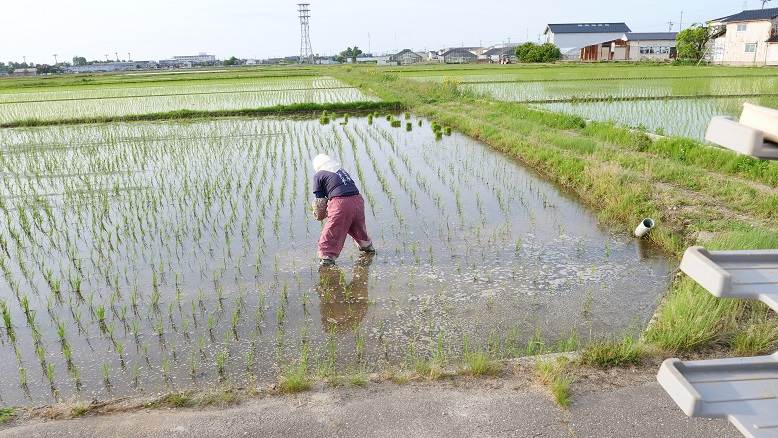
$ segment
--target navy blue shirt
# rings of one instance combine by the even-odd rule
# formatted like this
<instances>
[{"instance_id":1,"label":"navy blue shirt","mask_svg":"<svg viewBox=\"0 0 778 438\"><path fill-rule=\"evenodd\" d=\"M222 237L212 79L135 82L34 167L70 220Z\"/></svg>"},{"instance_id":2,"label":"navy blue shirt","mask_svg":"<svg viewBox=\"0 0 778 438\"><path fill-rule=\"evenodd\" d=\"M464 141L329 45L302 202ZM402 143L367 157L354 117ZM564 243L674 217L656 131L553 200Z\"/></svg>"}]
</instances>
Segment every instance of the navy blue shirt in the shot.
<instances>
[{"instance_id":1,"label":"navy blue shirt","mask_svg":"<svg viewBox=\"0 0 778 438\"><path fill-rule=\"evenodd\" d=\"M348 173L345 170L341 169L336 172L332 172L321 170L314 175L314 180L313 185L314 189L314 193L317 198L330 198L352 196L360 193L355 183Z\"/></svg>"}]
</instances>

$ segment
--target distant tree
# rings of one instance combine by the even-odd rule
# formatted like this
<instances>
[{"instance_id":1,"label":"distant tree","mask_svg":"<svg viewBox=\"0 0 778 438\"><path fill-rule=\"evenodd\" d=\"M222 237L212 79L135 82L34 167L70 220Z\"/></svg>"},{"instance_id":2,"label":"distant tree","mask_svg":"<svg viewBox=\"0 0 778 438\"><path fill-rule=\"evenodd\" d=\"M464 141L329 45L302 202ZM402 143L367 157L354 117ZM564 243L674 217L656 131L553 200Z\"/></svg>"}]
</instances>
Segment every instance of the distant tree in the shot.
<instances>
[{"instance_id":1,"label":"distant tree","mask_svg":"<svg viewBox=\"0 0 778 438\"><path fill-rule=\"evenodd\" d=\"M244 62L234 56L233 56L223 62L224 66L228 66L240 65Z\"/></svg>"},{"instance_id":2,"label":"distant tree","mask_svg":"<svg viewBox=\"0 0 778 438\"><path fill-rule=\"evenodd\" d=\"M37 73L40 74L51 74L62 73L63 71L59 66L55 66L46 64L40 64L34 67L38 68L37 69Z\"/></svg>"},{"instance_id":3,"label":"distant tree","mask_svg":"<svg viewBox=\"0 0 778 438\"><path fill-rule=\"evenodd\" d=\"M710 32L708 27L700 24L693 24L692 26L679 32L677 36L677 55L680 60L688 60L699 61L705 56L705 49L710 39Z\"/></svg>"},{"instance_id":4,"label":"distant tree","mask_svg":"<svg viewBox=\"0 0 778 438\"><path fill-rule=\"evenodd\" d=\"M520 45L516 48L516 55L520 62L528 62L525 61L528 57L529 52L535 47L538 46L534 43L530 42L525 43Z\"/></svg>"},{"instance_id":5,"label":"distant tree","mask_svg":"<svg viewBox=\"0 0 778 438\"><path fill-rule=\"evenodd\" d=\"M530 42L528 42L521 45L516 48L516 55L520 62L525 63L544 63L553 62L561 59L561 51L554 44L546 43L540 45Z\"/></svg>"},{"instance_id":6,"label":"distant tree","mask_svg":"<svg viewBox=\"0 0 778 438\"><path fill-rule=\"evenodd\" d=\"M339 57L344 61L350 58L352 63L356 63L356 58L364 53L356 46L352 47L348 47L345 51L341 52Z\"/></svg>"},{"instance_id":7,"label":"distant tree","mask_svg":"<svg viewBox=\"0 0 778 438\"><path fill-rule=\"evenodd\" d=\"M76 66L82 66L87 64L87 61L85 57L78 56L74 56L72 59L73 65Z\"/></svg>"}]
</instances>

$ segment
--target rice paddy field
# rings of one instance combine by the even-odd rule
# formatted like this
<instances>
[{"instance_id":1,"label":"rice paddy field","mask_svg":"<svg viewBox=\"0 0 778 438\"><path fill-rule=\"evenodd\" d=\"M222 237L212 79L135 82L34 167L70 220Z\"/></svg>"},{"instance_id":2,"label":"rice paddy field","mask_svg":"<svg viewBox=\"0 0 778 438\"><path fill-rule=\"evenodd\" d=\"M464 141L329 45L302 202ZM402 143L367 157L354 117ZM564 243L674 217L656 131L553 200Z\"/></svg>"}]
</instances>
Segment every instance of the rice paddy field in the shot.
<instances>
[{"instance_id":1,"label":"rice paddy field","mask_svg":"<svg viewBox=\"0 0 778 438\"><path fill-rule=\"evenodd\" d=\"M600 226L593 215L550 184L475 141L456 134L438 140L425 120L410 119L411 130L392 128L386 119L369 117L322 125L318 120L244 119L17 128L0 131L1 159L0 199L5 221L0 230L3 328L0 347L0 396L11 404L39 403L78 395L91 398L196 387L226 380L236 383L274 380L284 368L304 361L312 367L370 370L439 352L454 357L466 348L486 349L490 343L517 351L535 343L619 333L646 323L668 281L669 264L663 255ZM336 155L360 182L368 207L368 223L380 253L373 259L359 258L354 247L346 250L337 269L318 271L314 248L321 226L309 213L310 159L321 151Z\"/></svg>"},{"instance_id":2,"label":"rice paddy field","mask_svg":"<svg viewBox=\"0 0 778 438\"><path fill-rule=\"evenodd\" d=\"M269 76L227 78L221 77L195 78L173 81L169 80L157 82L146 80L66 86L34 87L0 90L0 123L11 123L29 120L50 121L103 117L116 117L183 110L211 111L248 109L307 103L344 103L376 100L333 78L322 76L277 77Z\"/></svg>"},{"instance_id":3,"label":"rice paddy field","mask_svg":"<svg viewBox=\"0 0 778 438\"><path fill-rule=\"evenodd\" d=\"M708 123L712 116L722 115L738 117L744 101L778 109L778 69L654 66L617 66L591 65L493 68L454 68L434 70L397 70L401 75L414 80L433 81L456 81L464 89L500 100L527 103L536 108L577 115L587 119L613 122L619 125L643 129L657 134L680 136L702 141Z\"/></svg>"},{"instance_id":4,"label":"rice paddy field","mask_svg":"<svg viewBox=\"0 0 778 438\"><path fill-rule=\"evenodd\" d=\"M578 198L487 145L409 113L326 114L314 119L309 111L283 117L200 117L167 121L164 112L238 110L300 104L357 104L380 99L344 81L338 71L323 69L247 70L167 75L113 75L0 81L0 123L22 125L30 119L42 126L0 128L0 405L35 405L73 399L96 399L232 385L278 382L291 374L314 376L353 375L389 369L412 369L420 363L452 363L475 351L497 358L573 349L594 340L617 337L643 330L672 281L676 261L647 242L598 222L597 209L583 207ZM461 87L498 99L664 133L699 138L711 115L736 113L744 100L774 106L778 74L773 69L598 66L406 68L391 73L417 81L453 81ZM365 257L349 244L335 268L318 269L316 244L322 225L311 217L311 158L322 152L336 156L356 180L366 200L368 226L379 253ZM89 118L153 114L160 120L83 124Z\"/></svg>"}]
</instances>

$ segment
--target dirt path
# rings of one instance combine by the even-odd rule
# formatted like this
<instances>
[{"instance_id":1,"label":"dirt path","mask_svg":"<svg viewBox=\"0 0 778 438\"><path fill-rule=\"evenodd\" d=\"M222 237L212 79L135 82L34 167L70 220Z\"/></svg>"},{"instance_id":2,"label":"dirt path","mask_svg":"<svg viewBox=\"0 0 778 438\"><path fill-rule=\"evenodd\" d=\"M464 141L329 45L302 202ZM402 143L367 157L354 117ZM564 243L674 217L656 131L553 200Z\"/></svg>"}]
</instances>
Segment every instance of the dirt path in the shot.
<instances>
[{"instance_id":1,"label":"dirt path","mask_svg":"<svg viewBox=\"0 0 778 438\"><path fill-rule=\"evenodd\" d=\"M0 431L0 437L225 437L247 436L268 437L451 437L660 437L673 436L696 437L738 437L736 430L723 420L689 419L681 412L654 381L655 367L623 371L593 372L579 378L573 389L573 404L567 411L558 408L543 388L531 383L525 373L493 380L456 380L438 383L372 384L365 388L320 389L295 396L274 396L245 402L238 406L219 410L196 410L192 409L141 411L60 421L31 421Z\"/></svg>"}]
</instances>

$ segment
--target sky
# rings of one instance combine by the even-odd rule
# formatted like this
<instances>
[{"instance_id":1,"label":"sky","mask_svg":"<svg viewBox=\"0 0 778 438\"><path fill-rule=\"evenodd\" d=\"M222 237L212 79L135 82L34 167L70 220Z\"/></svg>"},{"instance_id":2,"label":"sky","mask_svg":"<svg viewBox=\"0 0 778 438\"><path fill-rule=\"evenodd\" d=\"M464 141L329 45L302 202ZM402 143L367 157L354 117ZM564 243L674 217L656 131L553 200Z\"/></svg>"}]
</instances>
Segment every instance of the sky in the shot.
<instances>
[{"instance_id":1,"label":"sky","mask_svg":"<svg viewBox=\"0 0 778 438\"><path fill-rule=\"evenodd\" d=\"M23 61L52 64L55 52L61 62L81 55L90 60L108 57L138 60L155 60L202 52L213 54L222 59L232 56L257 59L299 54L300 31L296 0L48 0L23 1L0 0L0 61ZM311 4L311 37L314 54L333 55L352 45L377 53L392 53L405 48L420 50L457 46L478 46L538 39L547 23L574 22L626 22L634 32L667 31L669 20L677 31L683 10L683 26L739 12L742 8L756 9L761 7L761 0L664 0L646 1L624 0L549 0L539 1L505 0L405 0L375 1L343 0L308 0Z\"/></svg>"}]
</instances>

